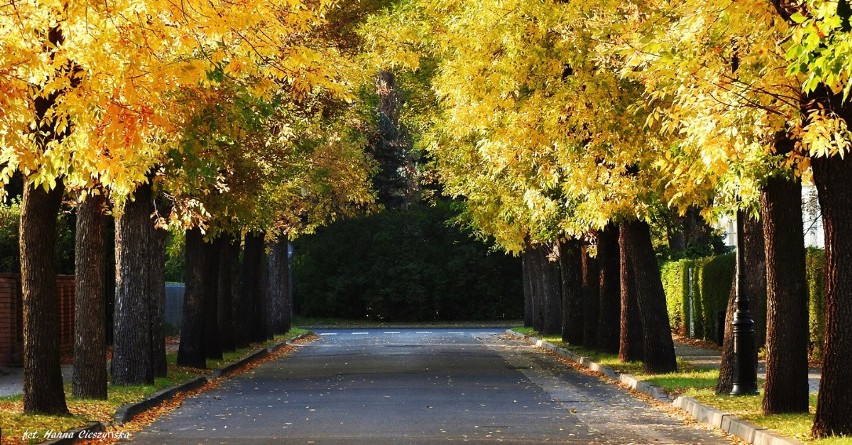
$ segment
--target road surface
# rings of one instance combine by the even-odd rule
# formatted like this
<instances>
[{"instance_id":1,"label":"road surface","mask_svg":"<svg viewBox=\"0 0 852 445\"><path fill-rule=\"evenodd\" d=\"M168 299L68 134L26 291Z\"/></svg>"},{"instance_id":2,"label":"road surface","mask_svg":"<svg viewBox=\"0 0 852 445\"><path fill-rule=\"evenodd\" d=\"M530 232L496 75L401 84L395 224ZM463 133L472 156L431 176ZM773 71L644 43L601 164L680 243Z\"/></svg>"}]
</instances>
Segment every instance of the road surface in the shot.
<instances>
[{"instance_id":1,"label":"road surface","mask_svg":"<svg viewBox=\"0 0 852 445\"><path fill-rule=\"evenodd\" d=\"M431 444L455 442L539 444L550 443L592 444L731 444L717 432L685 424L616 387L580 373L520 341L506 338L500 329L383 329L325 330L317 330L320 340L301 347L295 354L262 365L249 372L223 381L217 388L186 400L182 406L134 436L133 444Z\"/></svg>"}]
</instances>

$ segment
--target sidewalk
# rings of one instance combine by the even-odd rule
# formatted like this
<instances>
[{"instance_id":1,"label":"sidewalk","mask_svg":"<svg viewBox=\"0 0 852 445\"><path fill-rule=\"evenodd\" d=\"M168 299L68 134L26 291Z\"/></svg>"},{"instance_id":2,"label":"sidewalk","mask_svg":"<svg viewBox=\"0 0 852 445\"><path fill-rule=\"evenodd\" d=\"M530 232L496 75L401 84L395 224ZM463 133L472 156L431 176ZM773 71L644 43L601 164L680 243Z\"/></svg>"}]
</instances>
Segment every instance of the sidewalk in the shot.
<instances>
[{"instance_id":1,"label":"sidewalk","mask_svg":"<svg viewBox=\"0 0 852 445\"><path fill-rule=\"evenodd\" d=\"M677 356L697 366L707 368L719 368L721 357L721 350L696 346L685 343L679 339L675 339L675 350ZM816 393L819 388L819 384L821 376L821 371L817 369L809 369L809 389L811 393ZM765 379L765 365L763 361L758 362L758 379Z\"/></svg>"},{"instance_id":2,"label":"sidewalk","mask_svg":"<svg viewBox=\"0 0 852 445\"><path fill-rule=\"evenodd\" d=\"M0 367L0 397L19 395L23 393L23 367ZM62 365L63 382L70 383L73 369L72 365Z\"/></svg>"}]
</instances>

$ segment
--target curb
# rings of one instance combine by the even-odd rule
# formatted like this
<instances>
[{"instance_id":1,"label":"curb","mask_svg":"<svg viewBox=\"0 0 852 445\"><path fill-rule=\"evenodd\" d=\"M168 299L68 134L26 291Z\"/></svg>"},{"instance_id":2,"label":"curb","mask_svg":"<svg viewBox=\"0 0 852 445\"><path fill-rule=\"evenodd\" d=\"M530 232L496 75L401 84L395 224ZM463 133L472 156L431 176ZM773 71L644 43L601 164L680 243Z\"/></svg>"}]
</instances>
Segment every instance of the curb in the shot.
<instances>
[{"instance_id":1,"label":"curb","mask_svg":"<svg viewBox=\"0 0 852 445\"><path fill-rule=\"evenodd\" d=\"M191 391L200 387L213 379L226 376L238 368L266 356L310 335L310 333L305 333L256 351L240 360L215 370L210 377L201 376L179 385L164 389L140 401L124 405L117 409L114 415L114 424L121 425L128 422L141 413L160 404L164 401L175 397L178 393ZM105 432L107 424L99 422L90 422L84 426L73 428L58 434L62 437L48 441L40 442L39 445L71 445L83 440L91 439L88 434Z\"/></svg>"},{"instance_id":2,"label":"curb","mask_svg":"<svg viewBox=\"0 0 852 445\"><path fill-rule=\"evenodd\" d=\"M125 405L119 408L116 412L114 418L114 422L120 425L130 421L139 414L177 395L178 393L191 391L202 386L212 379L221 378L228 375L237 369L262 358L290 344L295 341L307 336L309 334L300 334L300 335L284 341L275 344L269 347L260 349L235 362L215 370L210 377L201 376L188 382L165 389L141 401Z\"/></svg>"},{"instance_id":3,"label":"curb","mask_svg":"<svg viewBox=\"0 0 852 445\"><path fill-rule=\"evenodd\" d=\"M564 348L559 347L538 338L518 333L509 329L506 333L517 338L521 339L573 361L589 369L621 382L635 390L650 396L662 402L669 403L682 410L700 422L713 426L752 444L759 445L803 445L804 443L798 440L782 436L770 431L765 428L740 419L733 415L702 404L690 397L677 397L674 401L663 391L658 387L639 380L628 374L618 374L610 367L601 365Z\"/></svg>"},{"instance_id":4,"label":"curb","mask_svg":"<svg viewBox=\"0 0 852 445\"><path fill-rule=\"evenodd\" d=\"M164 401L172 398L180 392L187 392L198 388L209 382L206 377L201 376L182 384L167 388L156 393L141 401L125 405L119 408L115 413L114 418L114 422L119 425L131 421L134 417L143 412L158 405Z\"/></svg>"}]
</instances>

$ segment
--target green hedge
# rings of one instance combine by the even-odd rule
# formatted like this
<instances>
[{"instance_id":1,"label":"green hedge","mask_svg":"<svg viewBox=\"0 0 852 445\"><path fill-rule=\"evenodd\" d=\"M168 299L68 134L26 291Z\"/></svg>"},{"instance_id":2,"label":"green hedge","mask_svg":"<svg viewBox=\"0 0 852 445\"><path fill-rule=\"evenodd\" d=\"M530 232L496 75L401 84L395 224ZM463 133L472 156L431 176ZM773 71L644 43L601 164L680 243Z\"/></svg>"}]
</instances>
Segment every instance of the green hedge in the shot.
<instances>
[{"instance_id":1,"label":"green hedge","mask_svg":"<svg viewBox=\"0 0 852 445\"><path fill-rule=\"evenodd\" d=\"M734 261L733 254L724 254L712 257L697 259L686 259L664 263L661 267L661 272L664 289L666 294L669 317L672 328L681 335L716 341L719 334L717 325L719 313L724 312L733 277ZM690 299L690 284L692 288Z\"/></svg>"},{"instance_id":2,"label":"green hedge","mask_svg":"<svg viewBox=\"0 0 852 445\"><path fill-rule=\"evenodd\" d=\"M806 273L808 282L809 300L810 349L812 357L816 359L821 359L824 334L825 296L825 254L823 249L808 248L806 256Z\"/></svg>"},{"instance_id":3,"label":"green hedge","mask_svg":"<svg viewBox=\"0 0 852 445\"><path fill-rule=\"evenodd\" d=\"M298 313L303 316L402 321L507 319L523 318L523 305L520 260L491 250L489 246L474 239L459 227L447 223L459 214L451 203L439 201L436 206L414 205L409 208L388 210L373 215L336 222L312 235L295 240L294 274L295 302Z\"/></svg>"},{"instance_id":4,"label":"green hedge","mask_svg":"<svg viewBox=\"0 0 852 445\"><path fill-rule=\"evenodd\" d=\"M733 280L735 267L735 255L731 253L707 258L702 261L698 270L698 277L700 288L699 294L701 321L701 327L699 336L705 340L718 341L722 336L719 327L719 318L724 316Z\"/></svg>"},{"instance_id":5,"label":"green hedge","mask_svg":"<svg viewBox=\"0 0 852 445\"><path fill-rule=\"evenodd\" d=\"M11 273L20 273L19 242L20 201L16 199L6 203L0 201L0 272ZM55 258L57 274L74 274L75 219L73 214L60 213L57 218L57 242Z\"/></svg>"},{"instance_id":6,"label":"green hedge","mask_svg":"<svg viewBox=\"0 0 852 445\"><path fill-rule=\"evenodd\" d=\"M661 275L666 296L670 322L674 330L682 335L714 341L721 337L717 327L719 312L724 313L733 278L735 267L735 258L733 253L700 259L672 261L661 264ZM810 248L807 252L806 267L809 295L810 341L812 357L817 358L821 357L824 328L825 298L825 259L823 250ZM690 318L689 277L690 269L693 277L694 317Z\"/></svg>"},{"instance_id":7,"label":"green hedge","mask_svg":"<svg viewBox=\"0 0 852 445\"><path fill-rule=\"evenodd\" d=\"M668 314L671 327L680 335L688 335L689 331L688 320L688 291L689 280L688 274L693 262L687 259L683 260L672 261L665 263L661 266L661 275L667 301Z\"/></svg>"}]
</instances>

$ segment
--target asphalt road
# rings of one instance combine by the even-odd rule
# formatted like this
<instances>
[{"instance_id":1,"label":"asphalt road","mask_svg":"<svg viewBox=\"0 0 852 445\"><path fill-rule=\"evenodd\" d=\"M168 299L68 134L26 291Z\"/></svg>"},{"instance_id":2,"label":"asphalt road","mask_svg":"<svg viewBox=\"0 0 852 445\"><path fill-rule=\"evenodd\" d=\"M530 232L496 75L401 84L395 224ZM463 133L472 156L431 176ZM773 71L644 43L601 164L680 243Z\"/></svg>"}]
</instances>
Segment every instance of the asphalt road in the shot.
<instances>
[{"instance_id":1,"label":"asphalt road","mask_svg":"<svg viewBox=\"0 0 852 445\"><path fill-rule=\"evenodd\" d=\"M730 440L698 426L690 426L611 385L579 373L526 344L503 337L499 329L406 329L360 330L318 330L321 339L303 347L293 355L260 366L251 372L225 380L220 387L186 400L182 406L133 437L136 444L425 444L453 442L537 444L541 443L658 444L731 444Z\"/></svg>"}]
</instances>

